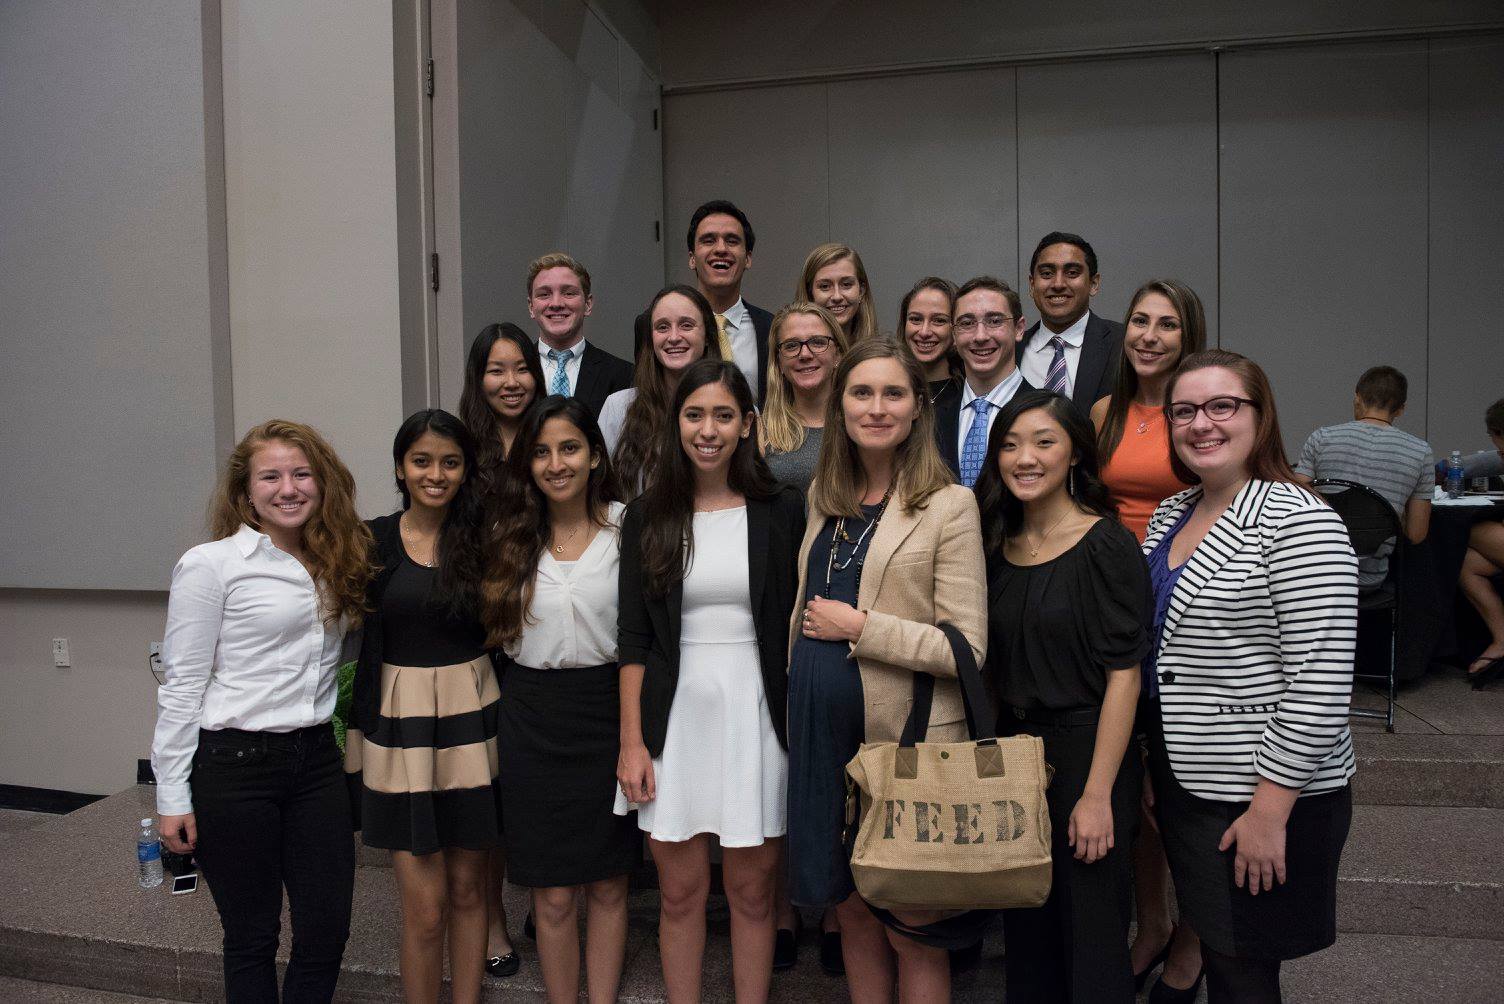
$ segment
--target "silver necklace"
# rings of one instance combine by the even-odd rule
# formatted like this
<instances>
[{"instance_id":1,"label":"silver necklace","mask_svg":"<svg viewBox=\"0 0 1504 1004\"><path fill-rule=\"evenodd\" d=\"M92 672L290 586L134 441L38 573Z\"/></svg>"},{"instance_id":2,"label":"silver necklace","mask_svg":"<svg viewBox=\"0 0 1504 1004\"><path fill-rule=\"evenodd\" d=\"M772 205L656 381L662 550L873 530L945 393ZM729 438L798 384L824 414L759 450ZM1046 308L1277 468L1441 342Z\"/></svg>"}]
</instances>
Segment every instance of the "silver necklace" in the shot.
<instances>
[{"instance_id":1,"label":"silver necklace","mask_svg":"<svg viewBox=\"0 0 1504 1004\"><path fill-rule=\"evenodd\" d=\"M422 538L404 522L406 514L399 518L399 530L404 538L415 546L423 542ZM434 568L436 563L433 552L436 548L436 541L430 548L430 558L426 561L419 561L416 557L412 560L426 568ZM412 557L411 550L408 556Z\"/></svg>"}]
</instances>

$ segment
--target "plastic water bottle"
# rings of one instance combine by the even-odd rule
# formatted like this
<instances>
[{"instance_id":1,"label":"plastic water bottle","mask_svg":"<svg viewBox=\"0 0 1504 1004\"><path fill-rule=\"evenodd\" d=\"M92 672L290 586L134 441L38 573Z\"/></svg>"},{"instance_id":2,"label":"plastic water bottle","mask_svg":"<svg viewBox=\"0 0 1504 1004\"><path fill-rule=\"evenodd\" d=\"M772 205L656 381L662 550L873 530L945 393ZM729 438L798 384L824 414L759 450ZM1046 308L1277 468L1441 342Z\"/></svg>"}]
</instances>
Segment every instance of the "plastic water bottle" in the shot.
<instances>
[{"instance_id":1,"label":"plastic water bottle","mask_svg":"<svg viewBox=\"0 0 1504 1004\"><path fill-rule=\"evenodd\" d=\"M1453 450L1449 456L1446 467L1445 484L1445 492L1448 497L1455 499L1460 497L1463 492L1464 467L1460 450Z\"/></svg>"},{"instance_id":2,"label":"plastic water bottle","mask_svg":"<svg viewBox=\"0 0 1504 1004\"><path fill-rule=\"evenodd\" d=\"M138 880L141 888L146 889L158 887L163 883L163 871L160 842L154 819L144 817L140 822L140 828L137 841L138 867Z\"/></svg>"}]
</instances>

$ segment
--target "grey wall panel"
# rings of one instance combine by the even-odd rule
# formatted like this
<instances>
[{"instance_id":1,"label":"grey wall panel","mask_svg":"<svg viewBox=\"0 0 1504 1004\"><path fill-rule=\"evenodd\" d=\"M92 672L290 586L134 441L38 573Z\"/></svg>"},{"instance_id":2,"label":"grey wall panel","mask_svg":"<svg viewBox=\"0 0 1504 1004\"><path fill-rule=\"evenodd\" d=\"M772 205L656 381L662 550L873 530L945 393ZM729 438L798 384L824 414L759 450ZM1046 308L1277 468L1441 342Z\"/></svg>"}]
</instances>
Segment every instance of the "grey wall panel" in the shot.
<instances>
[{"instance_id":1,"label":"grey wall panel","mask_svg":"<svg viewBox=\"0 0 1504 1004\"><path fill-rule=\"evenodd\" d=\"M877 299L880 331L893 332L901 296L922 276L935 274L960 282L978 273L992 273L1009 281L1016 270L1016 193L1014 129L1014 70L1005 69L830 84L830 238L850 244L861 254Z\"/></svg>"},{"instance_id":2,"label":"grey wall panel","mask_svg":"<svg viewBox=\"0 0 1504 1004\"><path fill-rule=\"evenodd\" d=\"M1134 289L1148 278L1171 277L1187 282L1202 297L1215 340L1217 198L1215 64L1212 56L1199 54L1018 68L1019 215L1017 280L1026 282L1029 259L1041 236L1054 230L1080 233L1098 254L1103 286L1092 304L1097 313L1120 321ZM1037 311L1025 295L1025 311L1037 321Z\"/></svg>"},{"instance_id":3,"label":"grey wall panel","mask_svg":"<svg viewBox=\"0 0 1504 1004\"><path fill-rule=\"evenodd\" d=\"M215 338L207 196L203 38L199 0L166 3L0 4L0 236L0 398L5 404L5 433L0 438L1 587L163 590L177 555L203 538L205 505L216 471ZM223 270L223 243L218 244L216 270Z\"/></svg>"},{"instance_id":4,"label":"grey wall panel","mask_svg":"<svg viewBox=\"0 0 1504 1004\"><path fill-rule=\"evenodd\" d=\"M825 85L811 85L729 93L693 95L664 100L665 233L663 247L666 275L673 281L691 281L684 235L694 208L712 198L729 198L748 214L758 238L744 288L747 299L771 310L789 301L806 255L813 246L831 238L829 211L829 149Z\"/></svg>"},{"instance_id":5,"label":"grey wall panel","mask_svg":"<svg viewBox=\"0 0 1504 1004\"><path fill-rule=\"evenodd\" d=\"M1266 368L1275 387L1286 445L1295 451L1314 427L1351 418L1351 388L1363 369L1383 362L1411 375L1411 408L1402 425L1424 436L1426 341L1426 56L1424 42L1224 54L1221 66L1222 346L1250 355Z\"/></svg>"},{"instance_id":6,"label":"grey wall panel","mask_svg":"<svg viewBox=\"0 0 1504 1004\"><path fill-rule=\"evenodd\" d=\"M1500 351L1504 312L1504 286L1497 278L1504 228L1504 36L1487 39L1432 42L1430 57L1430 355L1425 414L1429 439L1437 453L1488 448L1481 416L1489 403L1504 397L1504 358ZM1418 402L1412 402L1411 412L1421 413Z\"/></svg>"}]
</instances>

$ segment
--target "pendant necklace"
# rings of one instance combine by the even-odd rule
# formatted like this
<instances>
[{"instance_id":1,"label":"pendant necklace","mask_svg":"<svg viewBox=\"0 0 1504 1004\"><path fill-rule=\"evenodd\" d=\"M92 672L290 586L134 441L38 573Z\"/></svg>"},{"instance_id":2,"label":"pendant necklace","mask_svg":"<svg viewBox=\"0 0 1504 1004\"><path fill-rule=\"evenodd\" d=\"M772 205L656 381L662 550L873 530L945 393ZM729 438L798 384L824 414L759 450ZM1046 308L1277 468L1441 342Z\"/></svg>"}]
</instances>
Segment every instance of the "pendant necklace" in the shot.
<instances>
[{"instance_id":1,"label":"pendant necklace","mask_svg":"<svg viewBox=\"0 0 1504 1004\"><path fill-rule=\"evenodd\" d=\"M1041 535L1038 546L1031 547L1029 551L1030 557L1037 557L1038 554L1048 536L1057 528L1071 512L1073 508L1067 510ZM1026 547L1028 543L1026 534L1024 540Z\"/></svg>"},{"instance_id":2,"label":"pendant necklace","mask_svg":"<svg viewBox=\"0 0 1504 1004\"><path fill-rule=\"evenodd\" d=\"M399 529L403 537L412 545L416 547L423 542L421 537L404 522L405 515L399 518ZM435 568L435 562L433 552L433 545L430 545L430 558L425 561L421 561L414 556L413 560L425 568ZM411 550L408 555L412 557Z\"/></svg>"},{"instance_id":3,"label":"pendant necklace","mask_svg":"<svg viewBox=\"0 0 1504 1004\"><path fill-rule=\"evenodd\" d=\"M554 550L556 554L563 554L565 547L580 531L580 526L576 526L562 542L558 542L555 536Z\"/></svg>"},{"instance_id":4,"label":"pendant necklace","mask_svg":"<svg viewBox=\"0 0 1504 1004\"><path fill-rule=\"evenodd\" d=\"M862 567L866 558L858 556L862 548L879 523L891 498L892 490L891 485L879 504L877 511L853 542L845 526L846 516L839 517L832 537L828 556L825 586L825 596L829 598L834 571L845 571L855 560L857 565L858 589ZM836 561L836 555L839 543L848 543L853 546L845 561Z\"/></svg>"}]
</instances>

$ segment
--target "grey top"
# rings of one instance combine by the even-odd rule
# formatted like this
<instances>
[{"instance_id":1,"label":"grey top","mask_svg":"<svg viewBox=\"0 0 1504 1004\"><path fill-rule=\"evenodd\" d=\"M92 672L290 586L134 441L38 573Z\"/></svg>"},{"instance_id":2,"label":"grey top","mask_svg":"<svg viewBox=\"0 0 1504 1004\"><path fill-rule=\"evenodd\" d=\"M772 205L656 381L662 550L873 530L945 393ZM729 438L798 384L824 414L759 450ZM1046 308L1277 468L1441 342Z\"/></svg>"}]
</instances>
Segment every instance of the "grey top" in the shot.
<instances>
[{"instance_id":1,"label":"grey top","mask_svg":"<svg viewBox=\"0 0 1504 1004\"><path fill-rule=\"evenodd\" d=\"M1478 477L1499 477L1504 476L1504 455L1496 450L1490 449L1463 456L1464 474L1465 479L1470 479Z\"/></svg>"},{"instance_id":2,"label":"grey top","mask_svg":"<svg viewBox=\"0 0 1504 1004\"><path fill-rule=\"evenodd\" d=\"M1332 478L1357 482L1375 490L1390 503L1401 517L1409 500L1430 501L1434 484L1434 456L1427 442L1396 428L1358 421L1316 429L1305 442L1295 468L1298 473L1317 480ZM1382 582L1387 572L1387 548L1376 557L1359 559L1359 587L1365 590Z\"/></svg>"},{"instance_id":3,"label":"grey top","mask_svg":"<svg viewBox=\"0 0 1504 1004\"><path fill-rule=\"evenodd\" d=\"M802 492L807 492L815 474L823 435L823 428L805 428L805 442L795 451L783 453L768 452L766 460L774 476L780 481L797 488Z\"/></svg>"}]
</instances>

